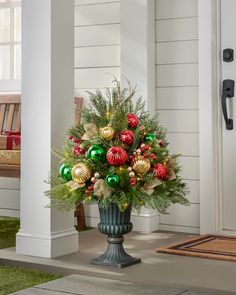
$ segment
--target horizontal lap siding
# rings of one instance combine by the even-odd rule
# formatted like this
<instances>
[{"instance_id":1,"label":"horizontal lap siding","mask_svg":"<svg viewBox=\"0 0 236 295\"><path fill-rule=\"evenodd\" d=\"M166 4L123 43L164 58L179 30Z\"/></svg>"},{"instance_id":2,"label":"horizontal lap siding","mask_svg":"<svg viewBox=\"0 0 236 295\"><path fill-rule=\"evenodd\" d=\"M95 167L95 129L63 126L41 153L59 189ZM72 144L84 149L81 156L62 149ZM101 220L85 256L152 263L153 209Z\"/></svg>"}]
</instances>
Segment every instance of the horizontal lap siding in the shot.
<instances>
[{"instance_id":1,"label":"horizontal lap siding","mask_svg":"<svg viewBox=\"0 0 236 295\"><path fill-rule=\"evenodd\" d=\"M97 89L104 91L106 87L112 87L112 83L113 77L120 78L120 5L119 1L93 0L79 0L75 2L75 95L87 98L86 89L93 92Z\"/></svg>"},{"instance_id":2,"label":"horizontal lap siding","mask_svg":"<svg viewBox=\"0 0 236 295\"><path fill-rule=\"evenodd\" d=\"M19 179L11 178L0 178L0 216L4 216L19 217L20 211L20 181Z\"/></svg>"},{"instance_id":3,"label":"horizontal lap siding","mask_svg":"<svg viewBox=\"0 0 236 295\"><path fill-rule=\"evenodd\" d=\"M179 161L182 168L181 175L188 186L190 192L188 198L190 202L190 206L185 207L179 205L175 205L170 208L168 215L161 215L161 229L191 232L195 233L199 232L199 157L199 133L198 92L198 51L197 12L197 0L156 0L156 87L157 111L159 114L160 123L167 128L167 137L171 153L175 153L182 154Z\"/></svg>"}]
</instances>

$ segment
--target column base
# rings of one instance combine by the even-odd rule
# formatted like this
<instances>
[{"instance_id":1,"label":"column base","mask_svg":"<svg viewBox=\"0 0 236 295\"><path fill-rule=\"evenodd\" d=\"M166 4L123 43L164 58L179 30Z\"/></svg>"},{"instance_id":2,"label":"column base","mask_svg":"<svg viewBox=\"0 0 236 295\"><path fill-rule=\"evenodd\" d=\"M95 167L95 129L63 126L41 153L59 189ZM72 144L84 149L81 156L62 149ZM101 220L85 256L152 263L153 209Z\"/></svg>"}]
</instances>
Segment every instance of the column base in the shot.
<instances>
[{"instance_id":1,"label":"column base","mask_svg":"<svg viewBox=\"0 0 236 295\"><path fill-rule=\"evenodd\" d=\"M19 231L16 236L16 253L19 254L34 256L46 258L53 258L69 254L74 253L79 251L79 236L77 231L72 229L72 230L60 232L56 232L48 235L46 234L27 233Z\"/></svg>"}]
</instances>

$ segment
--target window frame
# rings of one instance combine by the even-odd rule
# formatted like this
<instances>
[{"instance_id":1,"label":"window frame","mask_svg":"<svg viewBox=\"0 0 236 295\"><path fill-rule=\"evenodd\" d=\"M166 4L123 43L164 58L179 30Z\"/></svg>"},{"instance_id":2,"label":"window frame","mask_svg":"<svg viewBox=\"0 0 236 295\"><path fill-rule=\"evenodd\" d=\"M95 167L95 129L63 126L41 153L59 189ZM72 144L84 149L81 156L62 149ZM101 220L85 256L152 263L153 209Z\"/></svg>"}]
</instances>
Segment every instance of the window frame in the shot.
<instances>
[{"instance_id":1,"label":"window frame","mask_svg":"<svg viewBox=\"0 0 236 295\"><path fill-rule=\"evenodd\" d=\"M10 79L0 79L0 92L19 92L21 88L21 80L19 79L14 79L14 64L15 60L14 51L14 47L17 45L21 45L21 39L20 41L16 41L14 40L15 36L14 29L14 21L15 23L14 14L14 8L19 7L21 7L21 1L7 0L4 2L0 3L0 9L9 8L10 10L10 41L8 42L0 42L0 45L6 45L10 46Z\"/></svg>"}]
</instances>

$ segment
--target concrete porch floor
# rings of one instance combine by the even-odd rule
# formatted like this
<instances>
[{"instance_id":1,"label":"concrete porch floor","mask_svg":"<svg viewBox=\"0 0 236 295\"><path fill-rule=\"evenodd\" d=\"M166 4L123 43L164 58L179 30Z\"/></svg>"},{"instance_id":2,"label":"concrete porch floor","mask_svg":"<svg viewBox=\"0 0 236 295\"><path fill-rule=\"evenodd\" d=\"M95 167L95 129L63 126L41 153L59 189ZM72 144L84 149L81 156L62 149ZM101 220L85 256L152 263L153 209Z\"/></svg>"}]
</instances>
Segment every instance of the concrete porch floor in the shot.
<instances>
[{"instance_id":1,"label":"concrete porch floor","mask_svg":"<svg viewBox=\"0 0 236 295\"><path fill-rule=\"evenodd\" d=\"M236 263L206 259L156 253L155 249L160 246L174 242L184 240L192 237L193 235L189 234L166 232L157 232L149 234L133 232L125 236L125 242L124 246L129 254L142 259L142 263L123 269L90 265L90 260L102 253L106 246L106 237L95 229L80 233L80 252L53 259L48 259L19 255L15 254L15 248L0 250L0 263L16 265L20 265L25 267L42 269L54 272L59 272L63 274L79 274L85 276L90 276L92 285L95 278L103 278L125 282L147 286L147 285L159 287L177 288L180 291L172 294L229 294L236 294ZM140 294L136 292L126 294ZM149 294L160 294L158 293L146 293Z\"/></svg>"}]
</instances>

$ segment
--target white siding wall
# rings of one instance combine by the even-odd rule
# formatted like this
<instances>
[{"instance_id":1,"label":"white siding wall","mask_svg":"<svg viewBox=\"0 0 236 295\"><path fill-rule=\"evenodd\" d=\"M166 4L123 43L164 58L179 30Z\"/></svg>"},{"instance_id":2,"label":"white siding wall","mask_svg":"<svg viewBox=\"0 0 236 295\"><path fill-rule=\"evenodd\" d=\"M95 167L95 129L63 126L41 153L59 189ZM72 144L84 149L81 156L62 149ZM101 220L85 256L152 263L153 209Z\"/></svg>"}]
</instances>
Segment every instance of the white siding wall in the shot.
<instances>
[{"instance_id":1,"label":"white siding wall","mask_svg":"<svg viewBox=\"0 0 236 295\"><path fill-rule=\"evenodd\" d=\"M197 0L156 0L156 88L157 110L160 115L160 123L168 129L168 139L170 143L170 148L173 153L181 153L181 164L183 168L182 175L190 189L189 201L192 204L188 207L178 206L174 206L169 210L171 215L161 216L160 221L161 225L161 229L191 232L199 232L199 147L198 104L198 51L197 14Z\"/></svg>"},{"instance_id":2,"label":"white siding wall","mask_svg":"<svg viewBox=\"0 0 236 295\"><path fill-rule=\"evenodd\" d=\"M198 116L198 81L197 77L198 65L198 55L197 48L198 44L197 25L197 0L156 0L156 86L157 110L160 115L160 121L168 130L168 138L172 152L182 154L181 161L183 168L182 174L190 189L189 199L191 204L189 207L173 206L170 210L170 215L161 216L161 229L191 232L199 232L199 179ZM75 0L75 95L80 95L86 97L85 90L103 89L107 86L111 86L112 76L119 78L120 74L120 2L113 0ZM0 177L0 196L1 200L0 215L19 216L19 181Z\"/></svg>"},{"instance_id":3,"label":"white siding wall","mask_svg":"<svg viewBox=\"0 0 236 295\"><path fill-rule=\"evenodd\" d=\"M86 89L92 91L98 88L102 90L107 87L113 86L112 85L113 76L119 79L120 73L120 1L110 0L75 0L75 95L87 96L85 92Z\"/></svg>"},{"instance_id":4,"label":"white siding wall","mask_svg":"<svg viewBox=\"0 0 236 295\"><path fill-rule=\"evenodd\" d=\"M2 178L4 177L0 178L0 216L4 216L19 217L20 213L20 180L15 178Z\"/></svg>"}]
</instances>

